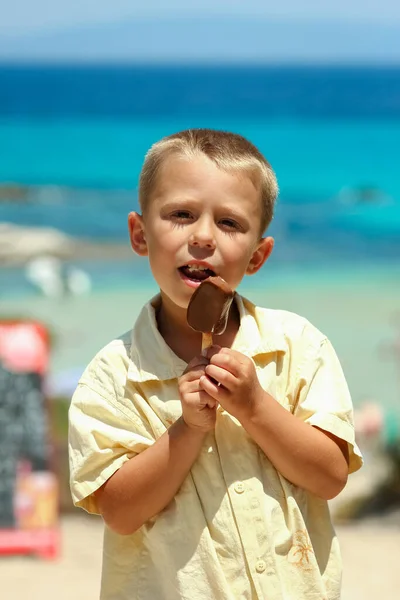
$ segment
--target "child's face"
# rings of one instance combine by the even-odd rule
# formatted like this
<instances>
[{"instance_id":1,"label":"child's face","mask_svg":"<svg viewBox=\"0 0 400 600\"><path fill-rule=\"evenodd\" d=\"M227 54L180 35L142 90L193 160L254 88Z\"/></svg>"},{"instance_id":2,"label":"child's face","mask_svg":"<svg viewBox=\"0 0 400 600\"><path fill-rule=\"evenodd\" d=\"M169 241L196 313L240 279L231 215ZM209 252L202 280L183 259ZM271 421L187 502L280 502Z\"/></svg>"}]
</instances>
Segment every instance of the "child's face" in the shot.
<instances>
[{"instance_id":1,"label":"child's face","mask_svg":"<svg viewBox=\"0 0 400 600\"><path fill-rule=\"evenodd\" d=\"M260 193L248 177L222 171L205 156L189 159L172 156L167 159L162 168L144 217L132 212L128 217L132 247L140 255L148 255L152 273L159 286L164 300L186 309L191 296L205 274L195 267L210 269L205 273L219 275L235 290L244 275L256 272L268 257L273 247L273 238L259 238L262 211Z\"/></svg>"}]
</instances>

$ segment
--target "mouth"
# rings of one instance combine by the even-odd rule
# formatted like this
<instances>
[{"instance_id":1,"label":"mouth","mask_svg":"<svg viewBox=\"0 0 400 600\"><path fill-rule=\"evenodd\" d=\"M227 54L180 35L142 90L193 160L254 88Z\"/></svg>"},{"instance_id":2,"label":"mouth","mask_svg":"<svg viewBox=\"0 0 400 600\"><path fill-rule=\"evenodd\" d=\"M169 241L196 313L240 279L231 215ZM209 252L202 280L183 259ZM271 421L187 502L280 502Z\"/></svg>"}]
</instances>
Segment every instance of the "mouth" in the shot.
<instances>
[{"instance_id":1,"label":"mouth","mask_svg":"<svg viewBox=\"0 0 400 600\"><path fill-rule=\"evenodd\" d=\"M191 264L189 265L184 265L178 269L181 275L181 277L189 283L190 282L193 284L199 285L203 281L211 277L216 276L216 272L207 266L199 264Z\"/></svg>"}]
</instances>

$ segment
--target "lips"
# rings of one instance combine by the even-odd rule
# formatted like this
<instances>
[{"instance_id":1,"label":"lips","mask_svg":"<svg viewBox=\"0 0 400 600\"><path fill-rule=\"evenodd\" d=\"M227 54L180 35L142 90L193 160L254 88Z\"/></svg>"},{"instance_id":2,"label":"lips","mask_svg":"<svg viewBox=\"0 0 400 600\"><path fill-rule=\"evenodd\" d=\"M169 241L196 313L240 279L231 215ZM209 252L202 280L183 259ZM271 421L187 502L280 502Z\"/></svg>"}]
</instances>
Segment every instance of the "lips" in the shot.
<instances>
[{"instance_id":1,"label":"lips","mask_svg":"<svg viewBox=\"0 0 400 600\"><path fill-rule=\"evenodd\" d=\"M183 276L193 281L203 281L209 277L217 275L214 271L207 266L199 264L191 264L189 265L185 265L179 268L179 270Z\"/></svg>"}]
</instances>

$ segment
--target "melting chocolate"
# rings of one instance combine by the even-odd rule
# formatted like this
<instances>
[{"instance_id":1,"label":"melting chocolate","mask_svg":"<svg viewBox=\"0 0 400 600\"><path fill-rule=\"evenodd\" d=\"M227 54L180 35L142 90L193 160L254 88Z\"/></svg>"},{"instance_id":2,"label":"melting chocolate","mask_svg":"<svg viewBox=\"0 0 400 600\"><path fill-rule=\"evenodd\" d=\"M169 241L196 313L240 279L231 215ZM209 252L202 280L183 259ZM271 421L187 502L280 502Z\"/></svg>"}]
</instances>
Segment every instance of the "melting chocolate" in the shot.
<instances>
[{"instance_id":1,"label":"melting chocolate","mask_svg":"<svg viewBox=\"0 0 400 600\"><path fill-rule=\"evenodd\" d=\"M215 334L219 335L224 333L228 322L229 312L235 293L221 277L210 277L200 284L193 294L189 303L187 311L187 321L191 328L204 334Z\"/></svg>"}]
</instances>

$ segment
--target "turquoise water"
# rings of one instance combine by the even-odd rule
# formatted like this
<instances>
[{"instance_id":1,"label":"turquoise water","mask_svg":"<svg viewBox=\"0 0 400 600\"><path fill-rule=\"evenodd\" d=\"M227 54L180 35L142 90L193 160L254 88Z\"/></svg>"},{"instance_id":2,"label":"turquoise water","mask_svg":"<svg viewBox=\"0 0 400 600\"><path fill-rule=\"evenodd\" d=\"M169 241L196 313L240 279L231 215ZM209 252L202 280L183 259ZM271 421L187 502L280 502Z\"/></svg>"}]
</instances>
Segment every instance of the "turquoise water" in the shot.
<instances>
[{"instance_id":1,"label":"turquoise water","mask_svg":"<svg viewBox=\"0 0 400 600\"><path fill-rule=\"evenodd\" d=\"M163 136L190 127L207 127L237 131L252 140L266 156L277 172L281 193L273 232L289 249L284 258L313 260L322 254L325 260L329 259L326 249L336 239L340 252L339 260L353 256L358 260L369 253L367 237L374 237L374 253L385 260L399 250L394 240L400 236L400 180L398 173L400 126L400 69L396 67L346 66L206 65L0 65L0 218L25 225L52 225L74 236L113 240L126 239L126 212L137 207L136 194L137 182L144 155L150 145ZM7 182L29 186L20 202L9 202L1 189L1 184Z\"/></svg>"},{"instance_id":2,"label":"turquoise water","mask_svg":"<svg viewBox=\"0 0 400 600\"><path fill-rule=\"evenodd\" d=\"M278 175L282 196L295 195L309 198L330 197L346 186L366 185L379 187L390 195L400 199L400 179L398 175L400 128L400 120L310 119L283 118L274 120L237 117L213 119L194 116L190 117L169 118L97 120L91 119L55 120L0 119L0 181L41 184L135 189L144 155L151 144L164 135L189 127L205 126L236 131L250 138L269 159Z\"/></svg>"},{"instance_id":3,"label":"turquoise water","mask_svg":"<svg viewBox=\"0 0 400 600\"><path fill-rule=\"evenodd\" d=\"M400 179L398 172L400 120L310 119L283 118L277 119L230 117L216 120L192 117L136 119L4 119L0 121L0 181L27 185L27 196L21 202L0 201L0 220L26 226L53 226L73 236L127 244L126 214L137 207L136 186L144 155L151 144L164 135L191 126L208 126L237 131L252 140L269 159L277 173L281 191L275 218L270 230L276 239L276 246L268 268L283 278L289 269L297 269L305 278L312 267L325 265L327 269L373 263L379 266L400 262ZM147 267L134 260L111 262L105 260L80 263L91 277L95 289L124 285L128 281L149 281L151 275ZM20 269L0 269L0 296L33 291ZM377 189L380 195L376 202L352 204L342 200L346 190L361 186Z\"/></svg>"}]
</instances>

